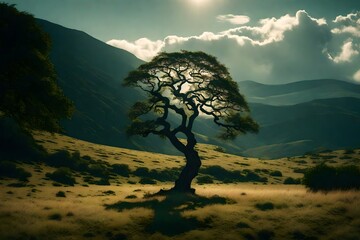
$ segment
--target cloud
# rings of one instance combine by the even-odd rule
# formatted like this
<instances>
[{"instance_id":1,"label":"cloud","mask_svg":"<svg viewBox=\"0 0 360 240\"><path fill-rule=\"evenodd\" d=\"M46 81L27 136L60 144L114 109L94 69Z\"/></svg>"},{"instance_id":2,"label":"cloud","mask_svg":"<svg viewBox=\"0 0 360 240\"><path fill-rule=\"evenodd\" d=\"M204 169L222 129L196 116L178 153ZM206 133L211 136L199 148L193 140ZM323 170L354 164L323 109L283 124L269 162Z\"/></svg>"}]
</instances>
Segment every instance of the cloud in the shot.
<instances>
[{"instance_id":1,"label":"cloud","mask_svg":"<svg viewBox=\"0 0 360 240\"><path fill-rule=\"evenodd\" d=\"M355 56L359 54L359 51L353 49L353 43L350 41L347 42L346 41L342 47L342 50L339 56L336 57L332 60L337 63L346 62L350 62L353 56Z\"/></svg>"},{"instance_id":2,"label":"cloud","mask_svg":"<svg viewBox=\"0 0 360 240\"><path fill-rule=\"evenodd\" d=\"M248 23L250 21L250 17L243 15L239 15L227 14L225 15L218 15L217 18L219 21L224 22L228 22L235 25L242 25Z\"/></svg>"},{"instance_id":3,"label":"cloud","mask_svg":"<svg viewBox=\"0 0 360 240\"><path fill-rule=\"evenodd\" d=\"M145 38L140 39L134 42L129 42L125 40L112 40L111 45L120 47L133 53L141 59L148 60L161 51L169 52L182 50L203 51L215 56L228 67L234 79L238 81L247 80L253 80L266 83L282 83L310 79L331 78L347 80L356 80L360 77L358 72L360 59L360 38L348 32L345 27L359 27L359 14L354 15L338 16L335 20L328 22L322 18L314 18L302 9L293 14L287 14L278 18L272 17L262 19L251 25L244 25L218 32L204 32L198 35L190 36L184 36L170 35L161 40L152 41Z\"/></svg>"},{"instance_id":4,"label":"cloud","mask_svg":"<svg viewBox=\"0 0 360 240\"><path fill-rule=\"evenodd\" d=\"M340 15L336 17L333 21L334 23L338 25L339 26L331 31L335 34L348 34L356 37L360 37L360 12L355 12L357 13L351 13L345 16Z\"/></svg>"},{"instance_id":5,"label":"cloud","mask_svg":"<svg viewBox=\"0 0 360 240\"><path fill-rule=\"evenodd\" d=\"M353 74L353 79L358 82L360 82L360 68L357 72L355 72L354 76Z\"/></svg>"},{"instance_id":6,"label":"cloud","mask_svg":"<svg viewBox=\"0 0 360 240\"><path fill-rule=\"evenodd\" d=\"M151 41L150 39L145 38L141 38L133 42L129 42L125 40L118 40L114 39L107 41L107 45L108 44L115 47L120 48L132 53L137 57L145 61L149 61L155 56L159 53L164 46L164 42L160 40L155 41Z\"/></svg>"}]
</instances>

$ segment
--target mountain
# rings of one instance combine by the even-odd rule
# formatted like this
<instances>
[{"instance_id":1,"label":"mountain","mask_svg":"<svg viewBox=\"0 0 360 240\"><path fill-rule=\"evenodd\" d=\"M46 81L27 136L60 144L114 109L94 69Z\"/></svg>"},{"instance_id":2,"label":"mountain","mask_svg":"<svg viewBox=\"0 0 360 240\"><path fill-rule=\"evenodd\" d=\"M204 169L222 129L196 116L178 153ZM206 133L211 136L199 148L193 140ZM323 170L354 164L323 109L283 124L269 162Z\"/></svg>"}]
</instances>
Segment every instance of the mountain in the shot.
<instances>
[{"instance_id":1,"label":"mountain","mask_svg":"<svg viewBox=\"0 0 360 240\"><path fill-rule=\"evenodd\" d=\"M259 135L249 135L241 136L235 141L221 141L216 138L218 128L208 119L199 119L194 126L198 142L214 144L222 147L231 153L253 156L273 158L303 154L304 152L327 148L333 149L353 147L360 147L360 142L357 138L360 134L360 90L358 85L335 80L313 80L281 85L267 85L249 82L240 82L240 90L246 97L250 103L253 117L261 126ZM165 153L178 154L174 147L166 140L162 140L155 136L127 138L125 132L128 123L127 112L133 103L144 96L142 92L132 88L125 88L121 84L124 77L143 62L128 52L108 45L80 31L70 29L42 20L37 21L50 35L53 43L51 58L57 71L59 84L63 89L65 94L74 101L77 110L71 120L62 121L62 125L67 135L84 140L107 145Z\"/></svg>"},{"instance_id":2,"label":"mountain","mask_svg":"<svg viewBox=\"0 0 360 240\"><path fill-rule=\"evenodd\" d=\"M144 62L128 52L108 45L100 41L81 31L70 29L44 20L38 19L39 24L50 36L52 40L52 44L51 59L56 69L58 77L58 82L65 94L75 103L76 109L72 119L63 121L62 125L67 135L80 139L106 145L161 152L174 153L170 144L158 144L158 140L155 136L148 138L135 137L131 138L127 138L125 131L128 121L127 113L132 104L141 97L143 93L133 88L126 88L121 85L123 80L129 72Z\"/></svg>"},{"instance_id":3,"label":"mountain","mask_svg":"<svg viewBox=\"0 0 360 240\"><path fill-rule=\"evenodd\" d=\"M360 143L359 137L360 133L360 99L356 98L338 98L336 99L324 99L288 106L272 106L260 104L250 104L254 118L257 120L261 127L260 131L258 135L250 135L244 136L237 141L238 145L244 148L243 154L253 156L272 158L297 155L309 151L324 149L335 149L359 147Z\"/></svg>"},{"instance_id":4,"label":"mountain","mask_svg":"<svg viewBox=\"0 0 360 240\"><path fill-rule=\"evenodd\" d=\"M241 93L245 95L248 102L257 103L261 103L271 105L292 105L311 101L317 99L323 99L349 97L360 98L360 85L344 81L329 79L323 79L319 80L309 80L277 85L268 85L250 81L245 81L239 82Z\"/></svg>"}]
</instances>

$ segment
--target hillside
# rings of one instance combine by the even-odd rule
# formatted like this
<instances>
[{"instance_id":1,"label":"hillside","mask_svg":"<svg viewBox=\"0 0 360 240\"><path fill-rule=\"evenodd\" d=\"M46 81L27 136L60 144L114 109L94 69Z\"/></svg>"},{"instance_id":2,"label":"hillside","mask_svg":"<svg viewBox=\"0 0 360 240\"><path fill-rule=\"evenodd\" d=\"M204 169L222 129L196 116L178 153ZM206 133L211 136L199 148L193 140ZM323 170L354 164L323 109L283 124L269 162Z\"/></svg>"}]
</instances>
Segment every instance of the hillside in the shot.
<instances>
[{"instance_id":1,"label":"hillside","mask_svg":"<svg viewBox=\"0 0 360 240\"><path fill-rule=\"evenodd\" d=\"M267 158L274 158L297 155L309 151L327 148L333 149L359 147L357 139L359 132L359 103L360 89L359 85L335 80L313 80L281 85L264 85L249 81L240 83L240 90L249 101L253 118L260 123L260 134L241 136L234 142L225 142L217 139L218 128L208 119L199 119L195 124L195 131L199 142L213 144L223 147L230 153ZM155 136L128 138L124 132L128 123L127 112L133 102L142 98L142 93L133 88L124 88L121 84L123 79L130 71L139 66L142 62L128 52L115 48L95 39L83 32L66 28L43 20L37 20L50 35L53 41L53 46L51 56L57 71L60 85L68 97L74 101L77 109L72 120L62 122L67 135L100 144L171 154L178 154L175 148L166 140L162 140ZM262 101L267 104L257 104ZM274 104L279 106L268 105Z\"/></svg>"},{"instance_id":2,"label":"hillside","mask_svg":"<svg viewBox=\"0 0 360 240\"><path fill-rule=\"evenodd\" d=\"M142 92L132 88L126 88L122 86L122 80L130 71L134 69L143 62L126 51L110 46L100 41L81 31L70 29L64 27L38 18L38 22L43 28L52 38L52 45L51 58L55 66L58 76L58 82L65 94L75 103L76 111L71 120L61 122L67 135L96 143L135 149L141 149L151 151L171 153L177 153L171 146L165 142L159 146L157 137L142 138L138 137L128 138L125 132L128 121L127 113L134 102L141 98Z\"/></svg>"},{"instance_id":3,"label":"hillside","mask_svg":"<svg viewBox=\"0 0 360 240\"><path fill-rule=\"evenodd\" d=\"M321 162L334 166L359 165L360 149L345 151L343 150L276 160L261 160L222 153L216 146L199 144L199 149L203 165L194 185L199 195L185 200L149 196L162 188L170 188L178 173L173 174L183 163L183 156L173 156L99 145L61 135L42 132L35 132L34 137L49 153L55 153L53 157L43 161L25 162L15 161L18 173L20 168L31 174L26 181L17 180L14 176L6 177L0 176L0 239L61 239L65 237L75 239L102 239L106 240L125 239L238 239L242 237L248 239L280 239L315 239L326 238L356 239L360 236L358 218L360 214L359 193L355 191L320 193L309 192L297 182L307 168ZM72 160L57 156L63 156L64 151L72 154ZM239 176L252 176L245 181ZM74 183L65 183L67 179L73 179ZM293 179L286 184L282 184L289 178ZM64 169L60 165L65 165L70 168ZM55 175L59 171L63 175ZM3 167L5 162L0 161Z\"/></svg>"},{"instance_id":4,"label":"hillside","mask_svg":"<svg viewBox=\"0 0 360 240\"><path fill-rule=\"evenodd\" d=\"M292 105L307 102L318 99L324 99L348 97L360 98L360 85L344 81L329 79L322 79L320 80L311 80L301 81L285 84L271 85L263 84L252 81L245 81L239 82L239 84L241 91L246 97L247 101L253 103L260 103L270 105Z\"/></svg>"}]
</instances>

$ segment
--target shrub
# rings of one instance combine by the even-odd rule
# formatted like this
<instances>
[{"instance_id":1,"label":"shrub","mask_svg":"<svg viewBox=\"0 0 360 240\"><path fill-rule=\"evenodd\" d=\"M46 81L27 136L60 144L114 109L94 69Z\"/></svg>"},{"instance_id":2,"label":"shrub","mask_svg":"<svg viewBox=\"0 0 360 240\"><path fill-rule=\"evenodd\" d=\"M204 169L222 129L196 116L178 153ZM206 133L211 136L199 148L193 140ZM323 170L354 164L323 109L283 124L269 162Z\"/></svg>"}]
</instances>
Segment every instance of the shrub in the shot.
<instances>
[{"instance_id":1,"label":"shrub","mask_svg":"<svg viewBox=\"0 0 360 240\"><path fill-rule=\"evenodd\" d=\"M129 166L125 164L113 164L111 167L111 171L121 176L128 177L129 177L130 171Z\"/></svg>"},{"instance_id":2,"label":"shrub","mask_svg":"<svg viewBox=\"0 0 360 240\"><path fill-rule=\"evenodd\" d=\"M178 168L170 168L172 169L167 169L161 170L163 171L152 169L154 170L149 171L148 175L146 175L150 178L163 182L169 181L171 182L175 181L178 177L180 173L180 169Z\"/></svg>"},{"instance_id":3,"label":"shrub","mask_svg":"<svg viewBox=\"0 0 360 240\"><path fill-rule=\"evenodd\" d=\"M244 180L244 176L242 175L240 171L231 171L227 170L220 166L209 166L209 167L201 169L200 168L200 173L212 176L216 179L220 181L227 182L241 182Z\"/></svg>"},{"instance_id":4,"label":"shrub","mask_svg":"<svg viewBox=\"0 0 360 240\"><path fill-rule=\"evenodd\" d=\"M283 176L281 171L275 170L277 171L274 171L270 172L270 176L274 176L279 177Z\"/></svg>"},{"instance_id":5,"label":"shrub","mask_svg":"<svg viewBox=\"0 0 360 240\"><path fill-rule=\"evenodd\" d=\"M156 184L156 181L148 177L144 177L138 182L141 184Z\"/></svg>"},{"instance_id":6,"label":"shrub","mask_svg":"<svg viewBox=\"0 0 360 240\"><path fill-rule=\"evenodd\" d=\"M56 193L56 197L66 197L65 193L66 192L60 191Z\"/></svg>"},{"instance_id":7,"label":"shrub","mask_svg":"<svg viewBox=\"0 0 360 240\"><path fill-rule=\"evenodd\" d=\"M87 171L94 176L102 178L107 178L109 174L109 172L108 172L106 167L100 164L90 164Z\"/></svg>"},{"instance_id":8,"label":"shrub","mask_svg":"<svg viewBox=\"0 0 360 240\"><path fill-rule=\"evenodd\" d=\"M48 156L46 160L46 163L51 166L56 167L65 167L78 171L84 171L88 170L88 165L91 161L81 158L79 152L75 152L71 154L69 151L65 150L61 150L57 152Z\"/></svg>"},{"instance_id":9,"label":"shrub","mask_svg":"<svg viewBox=\"0 0 360 240\"><path fill-rule=\"evenodd\" d=\"M93 184L100 185L110 185L109 179L107 178L100 178L102 179L93 182Z\"/></svg>"},{"instance_id":10,"label":"shrub","mask_svg":"<svg viewBox=\"0 0 360 240\"><path fill-rule=\"evenodd\" d=\"M321 190L325 191L334 190L360 189L360 172L359 168L353 165L338 167L332 167L327 165L323 163L312 168L307 171L304 176L303 181L304 185L313 191L317 191Z\"/></svg>"},{"instance_id":11,"label":"shrub","mask_svg":"<svg viewBox=\"0 0 360 240\"><path fill-rule=\"evenodd\" d=\"M274 209L274 207L275 207L273 203L269 202L264 202L266 203L259 203L255 204L255 207L260 210L265 211Z\"/></svg>"},{"instance_id":12,"label":"shrub","mask_svg":"<svg viewBox=\"0 0 360 240\"><path fill-rule=\"evenodd\" d=\"M144 177L149 175L149 169L146 167L140 167L136 169L133 173L135 175L140 177Z\"/></svg>"},{"instance_id":13,"label":"shrub","mask_svg":"<svg viewBox=\"0 0 360 240\"><path fill-rule=\"evenodd\" d=\"M53 220L61 221L62 217L61 214L57 213L55 213L50 215L49 214L48 219Z\"/></svg>"},{"instance_id":14,"label":"shrub","mask_svg":"<svg viewBox=\"0 0 360 240\"><path fill-rule=\"evenodd\" d=\"M212 183L214 182L212 177L211 177L208 175L203 175L205 176L200 176L195 179L197 179L197 183L200 184L207 184Z\"/></svg>"},{"instance_id":15,"label":"shrub","mask_svg":"<svg viewBox=\"0 0 360 240\"><path fill-rule=\"evenodd\" d=\"M273 231L269 230L260 230L257 234L259 240L271 240L275 235L275 233Z\"/></svg>"},{"instance_id":16,"label":"shrub","mask_svg":"<svg viewBox=\"0 0 360 240\"><path fill-rule=\"evenodd\" d=\"M256 173L252 172L253 171L248 171L246 177L245 175L245 180L247 181L262 182L266 182L269 180L265 177L262 177Z\"/></svg>"},{"instance_id":17,"label":"shrub","mask_svg":"<svg viewBox=\"0 0 360 240\"><path fill-rule=\"evenodd\" d=\"M299 179L295 179L291 177L287 177L284 181L283 183L287 185L296 184L300 184L301 182L301 180Z\"/></svg>"},{"instance_id":18,"label":"shrub","mask_svg":"<svg viewBox=\"0 0 360 240\"><path fill-rule=\"evenodd\" d=\"M31 173L28 172L22 168L16 166L16 164L12 162L7 161L3 161L1 162L0 163L0 177L4 177L13 178L17 179L21 181L26 181L29 179L27 178L32 176Z\"/></svg>"},{"instance_id":19,"label":"shrub","mask_svg":"<svg viewBox=\"0 0 360 240\"><path fill-rule=\"evenodd\" d=\"M56 170L52 173L47 173L46 176L47 177L56 182L64 184L73 186L76 182L74 178L72 176L71 170L63 167Z\"/></svg>"}]
</instances>

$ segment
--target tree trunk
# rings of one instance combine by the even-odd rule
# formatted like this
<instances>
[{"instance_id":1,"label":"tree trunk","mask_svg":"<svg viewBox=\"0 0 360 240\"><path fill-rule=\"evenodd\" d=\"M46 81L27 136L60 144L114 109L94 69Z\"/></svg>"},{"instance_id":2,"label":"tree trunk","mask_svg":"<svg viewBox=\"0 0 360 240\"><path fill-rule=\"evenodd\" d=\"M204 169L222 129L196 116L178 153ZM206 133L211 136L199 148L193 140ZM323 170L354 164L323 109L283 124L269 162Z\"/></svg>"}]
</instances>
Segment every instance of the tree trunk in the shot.
<instances>
[{"instance_id":1,"label":"tree trunk","mask_svg":"<svg viewBox=\"0 0 360 240\"><path fill-rule=\"evenodd\" d=\"M197 151L192 148L190 149L189 149L184 153L186 158L186 165L183 169L178 179L178 180L175 181L175 185L172 190L182 192L186 192L195 193L195 189L191 189L191 183L193 179L197 176L201 165L201 161Z\"/></svg>"}]
</instances>

